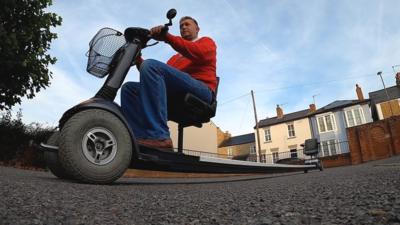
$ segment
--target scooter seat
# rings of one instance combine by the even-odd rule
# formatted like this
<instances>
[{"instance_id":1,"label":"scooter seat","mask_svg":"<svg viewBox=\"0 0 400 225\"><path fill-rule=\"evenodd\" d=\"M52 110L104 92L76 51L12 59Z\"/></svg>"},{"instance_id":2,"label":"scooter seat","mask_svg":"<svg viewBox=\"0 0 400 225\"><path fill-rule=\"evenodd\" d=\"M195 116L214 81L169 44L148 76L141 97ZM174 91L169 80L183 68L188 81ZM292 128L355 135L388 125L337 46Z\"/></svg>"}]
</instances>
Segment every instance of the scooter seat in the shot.
<instances>
[{"instance_id":1,"label":"scooter seat","mask_svg":"<svg viewBox=\"0 0 400 225\"><path fill-rule=\"evenodd\" d=\"M185 127L194 126L201 128L203 123L209 122L211 118L215 116L217 104L216 97L217 92L219 83L219 77L217 77L217 87L213 96L211 103L209 104L194 95L190 93L184 93L180 95L176 96L168 96L168 119L177 123L178 123L178 153L181 154L183 153L183 130Z\"/></svg>"},{"instance_id":2,"label":"scooter seat","mask_svg":"<svg viewBox=\"0 0 400 225\"><path fill-rule=\"evenodd\" d=\"M307 139L306 141L305 139L304 150L304 154L309 156L316 155L317 155L319 151L318 147L318 143L317 139Z\"/></svg>"},{"instance_id":3,"label":"scooter seat","mask_svg":"<svg viewBox=\"0 0 400 225\"><path fill-rule=\"evenodd\" d=\"M173 121L184 126L184 127L188 126L192 126L201 127L203 123L209 122L211 118L215 116L216 109L217 103L214 98L211 104L207 103L190 93L186 93L182 99L175 99L177 98L171 99L168 103L168 118Z\"/></svg>"},{"instance_id":4,"label":"scooter seat","mask_svg":"<svg viewBox=\"0 0 400 225\"><path fill-rule=\"evenodd\" d=\"M190 93L185 93L181 95L177 96L168 96L168 119L177 123L184 127L192 126L201 127L203 123L209 122L211 118L215 116L216 112L217 105L216 96L218 88L219 82L219 77L217 77L217 87L215 92L211 104L207 103L194 95Z\"/></svg>"}]
</instances>

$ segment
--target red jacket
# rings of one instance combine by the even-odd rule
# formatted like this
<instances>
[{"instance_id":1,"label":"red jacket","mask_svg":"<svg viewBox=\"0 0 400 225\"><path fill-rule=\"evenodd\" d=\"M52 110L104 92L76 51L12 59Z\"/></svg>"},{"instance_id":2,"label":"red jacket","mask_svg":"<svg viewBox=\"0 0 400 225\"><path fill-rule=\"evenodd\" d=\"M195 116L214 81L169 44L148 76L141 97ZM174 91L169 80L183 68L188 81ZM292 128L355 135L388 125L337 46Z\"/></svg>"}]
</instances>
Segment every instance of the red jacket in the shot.
<instances>
[{"instance_id":1,"label":"red jacket","mask_svg":"<svg viewBox=\"0 0 400 225\"><path fill-rule=\"evenodd\" d=\"M194 78L203 82L212 90L215 91L217 82L216 77L216 44L211 38L207 37L203 37L195 41L188 41L178 36L167 34L166 40L178 54L174 55L168 60L167 64L181 71L190 74Z\"/></svg>"}]
</instances>

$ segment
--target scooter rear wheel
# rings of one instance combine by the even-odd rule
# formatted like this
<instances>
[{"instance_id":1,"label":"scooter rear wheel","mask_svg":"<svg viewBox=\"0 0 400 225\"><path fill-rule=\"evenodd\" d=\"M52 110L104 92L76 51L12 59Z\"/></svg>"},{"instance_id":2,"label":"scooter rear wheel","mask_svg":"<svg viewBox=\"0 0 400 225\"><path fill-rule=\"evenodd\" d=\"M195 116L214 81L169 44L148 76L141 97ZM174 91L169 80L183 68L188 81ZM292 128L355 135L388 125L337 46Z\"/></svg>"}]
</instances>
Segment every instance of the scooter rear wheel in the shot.
<instances>
[{"instance_id":1,"label":"scooter rear wheel","mask_svg":"<svg viewBox=\"0 0 400 225\"><path fill-rule=\"evenodd\" d=\"M132 155L132 146L131 137L128 130L120 119L111 113L107 111L99 109L90 109L79 112L74 115L66 122L61 131L60 144L61 151L59 153L60 160L62 164L71 175L78 181L87 183L104 184L111 183L121 177L130 164Z\"/></svg>"},{"instance_id":2,"label":"scooter rear wheel","mask_svg":"<svg viewBox=\"0 0 400 225\"><path fill-rule=\"evenodd\" d=\"M58 157L58 152L49 151L45 151L44 154L44 159L48 169L50 170L52 174L59 178L64 179L69 179L72 177L66 171L61 164ZM47 145L57 146L59 145L59 141L60 133L59 131L55 131L50 137L47 141Z\"/></svg>"},{"instance_id":3,"label":"scooter rear wheel","mask_svg":"<svg viewBox=\"0 0 400 225\"><path fill-rule=\"evenodd\" d=\"M324 167L323 169L323 165L322 161L319 161L317 166L319 167L317 168L321 171L323 171Z\"/></svg>"}]
</instances>

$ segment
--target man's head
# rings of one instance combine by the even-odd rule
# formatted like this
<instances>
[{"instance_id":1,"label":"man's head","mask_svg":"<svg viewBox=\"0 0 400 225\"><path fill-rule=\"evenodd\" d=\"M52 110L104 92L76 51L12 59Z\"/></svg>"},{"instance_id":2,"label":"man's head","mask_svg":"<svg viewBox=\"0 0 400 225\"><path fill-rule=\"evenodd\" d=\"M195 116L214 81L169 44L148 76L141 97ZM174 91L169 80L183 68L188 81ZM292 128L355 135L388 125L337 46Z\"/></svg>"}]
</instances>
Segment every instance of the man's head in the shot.
<instances>
[{"instance_id":1,"label":"man's head","mask_svg":"<svg viewBox=\"0 0 400 225\"><path fill-rule=\"evenodd\" d=\"M180 31L181 37L187 40L191 41L195 40L198 36L199 31L200 29L197 22L194 18L187 16L181 18L179 23L180 25Z\"/></svg>"}]
</instances>

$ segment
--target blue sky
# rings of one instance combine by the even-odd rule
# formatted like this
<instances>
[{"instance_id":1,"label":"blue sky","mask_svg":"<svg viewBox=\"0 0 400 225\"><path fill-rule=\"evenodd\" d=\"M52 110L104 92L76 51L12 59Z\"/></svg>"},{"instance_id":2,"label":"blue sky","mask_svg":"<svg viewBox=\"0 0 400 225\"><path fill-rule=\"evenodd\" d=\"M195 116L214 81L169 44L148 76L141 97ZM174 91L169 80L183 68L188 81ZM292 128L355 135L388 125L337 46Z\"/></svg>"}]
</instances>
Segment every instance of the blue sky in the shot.
<instances>
[{"instance_id":1,"label":"blue sky","mask_svg":"<svg viewBox=\"0 0 400 225\"><path fill-rule=\"evenodd\" d=\"M382 83L376 73L382 70L386 86L395 85L393 66L400 64L400 34L398 12L400 1L344 0L333 1L315 0L291 1L277 0L254 0L250 1L206 0L201 1L181 0L156 1L152 0L113 0L59 1L55 0L48 11L55 12L63 18L63 25L52 30L58 33L58 39L52 42L50 54L58 59L57 63L50 68L53 74L51 87L41 91L33 100L23 100L22 104L13 108L22 108L25 122L38 122L50 125L56 125L63 112L80 101L92 97L104 81L87 74L86 69L88 43L98 30L103 27L110 27L121 31L130 26L149 28L166 22L165 14L169 8L177 8L178 14L170 33L178 35L178 18L187 15L197 18L200 26L200 36L211 36L217 42L217 72L221 79L218 96L219 105L214 123L222 129L236 135L252 132L255 124L251 102L250 90L254 90L259 120L276 116L275 106L281 104L285 113L306 109L313 101L313 94L318 108L337 100L356 98L355 87L356 82L362 87L365 98L370 91L382 89ZM162 43L143 51L143 57L166 61L175 52L167 45ZM138 72L132 67L126 80L138 80ZM119 104L119 95L116 100Z\"/></svg>"}]
</instances>

